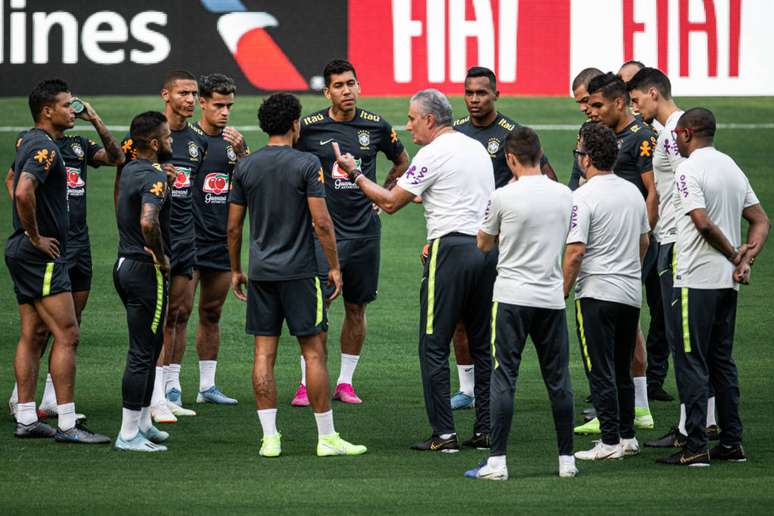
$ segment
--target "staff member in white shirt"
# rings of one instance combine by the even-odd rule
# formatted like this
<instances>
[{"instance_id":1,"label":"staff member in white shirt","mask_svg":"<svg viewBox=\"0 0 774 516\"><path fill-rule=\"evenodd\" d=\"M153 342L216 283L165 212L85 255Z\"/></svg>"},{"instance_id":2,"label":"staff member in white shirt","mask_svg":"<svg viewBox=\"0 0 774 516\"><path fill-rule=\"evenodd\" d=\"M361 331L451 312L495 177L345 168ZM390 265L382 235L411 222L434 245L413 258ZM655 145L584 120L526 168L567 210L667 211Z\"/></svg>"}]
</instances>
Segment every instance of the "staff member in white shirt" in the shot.
<instances>
[{"instance_id":1,"label":"staff member in white shirt","mask_svg":"<svg viewBox=\"0 0 774 516\"><path fill-rule=\"evenodd\" d=\"M452 453L460 451L450 403L449 353L450 341L458 321L463 321L468 336L475 369L476 416L473 436L462 444L478 448L489 448L489 395L491 368L489 312L496 269L494 257L481 252L476 245L476 235L483 221L488 201L495 187L491 158L479 142L454 130L451 105L446 97L434 88L415 93L410 102L407 127L416 143L425 146L416 154L409 168L392 190L386 190L362 175L351 155L337 156L339 165L371 200L386 213L394 213L417 197L421 197L425 212L430 252L425 266L420 294L420 333L419 352L426 409L433 433L429 439L412 445L413 449Z\"/></svg>"},{"instance_id":2,"label":"staff member in white shirt","mask_svg":"<svg viewBox=\"0 0 774 516\"><path fill-rule=\"evenodd\" d=\"M528 336L532 338L552 406L559 450L559 476L572 477L577 473L573 451L573 418L574 406L569 367L568 337L561 265L562 250L569 228L572 209L572 193L568 187L551 180L541 174L540 163L542 152L539 138L531 128L521 126L514 129L505 139L505 156L507 164L516 180L493 193L485 221L477 236L479 249L487 253L498 246L500 250L493 296L492 321L494 365L491 390L492 439L490 457L464 475L471 478L497 480L507 480L506 451L513 413L514 397L522 353Z\"/></svg>"},{"instance_id":3,"label":"staff member in white shirt","mask_svg":"<svg viewBox=\"0 0 774 516\"><path fill-rule=\"evenodd\" d=\"M677 205L677 228L675 290L679 292L680 342L675 353L675 365L679 391L686 410L687 443L683 450L656 461L664 464L698 466L708 466L711 460L747 461L741 444L742 426L738 411L739 393L737 369L732 357L738 284L749 282L750 267L765 243L770 227L769 220L743 172L730 157L716 150L713 146L716 124L714 115L705 108L694 108L685 112L678 122L673 134L681 155L689 158L678 166L675 181L675 193ZM708 441L705 427L708 394L711 384L714 388L720 427L720 444L708 451ZM741 217L750 222L746 244L741 244Z\"/></svg>"},{"instance_id":4,"label":"staff member in white shirt","mask_svg":"<svg viewBox=\"0 0 774 516\"><path fill-rule=\"evenodd\" d=\"M616 459L640 453L634 427L634 386L629 367L633 356L641 302L641 261L648 247L650 228L644 199L635 185L611 172L618 153L615 133L601 124L587 123L581 128L579 149L576 153L579 165L587 183L573 193L573 212L564 260L564 294L567 298L576 281L576 318L583 363L590 383L592 400L600 422L601 440L594 448L576 453L575 457L582 460Z\"/></svg>"}]
</instances>

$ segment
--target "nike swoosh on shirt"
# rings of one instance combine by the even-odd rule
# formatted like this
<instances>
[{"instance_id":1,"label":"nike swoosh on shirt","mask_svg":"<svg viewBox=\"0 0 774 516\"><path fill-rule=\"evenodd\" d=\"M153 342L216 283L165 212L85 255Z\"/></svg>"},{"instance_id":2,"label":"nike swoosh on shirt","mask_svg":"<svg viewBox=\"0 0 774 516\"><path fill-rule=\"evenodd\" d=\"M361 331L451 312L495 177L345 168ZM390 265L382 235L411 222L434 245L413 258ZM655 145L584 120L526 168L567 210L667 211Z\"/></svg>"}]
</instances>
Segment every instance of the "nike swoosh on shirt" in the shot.
<instances>
[{"instance_id":1,"label":"nike swoosh on shirt","mask_svg":"<svg viewBox=\"0 0 774 516\"><path fill-rule=\"evenodd\" d=\"M333 138L326 140L320 140L320 142L319 142L321 146L324 145L325 145L333 141Z\"/></svg>"}]
</instances>

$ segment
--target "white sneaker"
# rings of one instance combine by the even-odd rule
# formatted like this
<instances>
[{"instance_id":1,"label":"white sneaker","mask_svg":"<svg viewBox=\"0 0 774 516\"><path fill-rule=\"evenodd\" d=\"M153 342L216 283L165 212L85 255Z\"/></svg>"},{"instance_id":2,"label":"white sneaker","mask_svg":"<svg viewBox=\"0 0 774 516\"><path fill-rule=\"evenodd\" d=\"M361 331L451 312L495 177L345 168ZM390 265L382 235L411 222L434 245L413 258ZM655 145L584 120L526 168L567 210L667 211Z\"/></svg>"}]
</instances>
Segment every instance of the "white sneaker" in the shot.
<instances>
[{"instance_id":1,"label":"white sneaker","mask_svg":"<svg viewBox=\"0 0 774 516\"><path fill-rule=\"evenodd\" d=\"M581 451L574 453L576 459L583 460L600 460L623 459L624 453L620 443L616 445L606 445L600 441L590 450Z\"/></svg>"},{"instance_id":2,"label":"white sneaker","mask_svg":"<svg viewBox=\"0 0 774 516\"><path fill-rule=\"evenodd\" d=\"M508 474L507 465L500 467L491 466L487 459L486 463L465 472L464 476L467 478L471 478L485 480L508 480Z\"/></svg>"},{"instance_id":3,"label":"white sneaker","mask_svg":"<svg viewBox=\"0 0 774 516\"><path fill-rule=\"evenodd\" d=\"M579 472L576 466L575 461L575 457L571 455L565 456L559 455L559 476L563 478L568 478L575 477Z\"/></svg>"},{"instance_id":4,"label":"white sneaker","mask_svg":"<svg viewBox=\"0 0 774 516\"><path fill-rule=\"evenodd\" d=\"M640 454L640 447L638 442L636 438L632 438L630 439L620 439L619 445L623 452L624 456L632 456Z\"/></svg>"},{"instance_id":5,"label":"white sneaker","mask_svg":"<svg viewBox=\"0 0 774 516\"><path fill-rule=\"evenodd\" d=\"M162 402L161 404L152 406L150 408L152 420L156 423L172 423L177 422L177 419L173 413L169 409L166 403Z\"/></svg>"},{"instance_id":6,"label":"white sneaker","mask_svg":"<svg viewBox=\"0 0 774 516\"><path fill-rule=\"evenodd\" d=\"M181 417L196 416L196 412L178 405L168 400L167 399L166 405L168 409L173 415L177 417Z\"/></svg>"}]
</instances>

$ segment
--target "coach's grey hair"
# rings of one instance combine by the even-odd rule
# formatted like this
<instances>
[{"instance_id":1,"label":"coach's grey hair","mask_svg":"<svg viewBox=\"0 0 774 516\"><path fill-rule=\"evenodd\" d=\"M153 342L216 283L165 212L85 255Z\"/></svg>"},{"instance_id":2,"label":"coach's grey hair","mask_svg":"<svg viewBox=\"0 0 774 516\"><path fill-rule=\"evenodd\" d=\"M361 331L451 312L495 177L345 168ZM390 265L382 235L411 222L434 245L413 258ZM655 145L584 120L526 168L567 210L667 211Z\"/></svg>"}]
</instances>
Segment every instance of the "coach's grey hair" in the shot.
<instances>
[{"instance_id":1,"label":"coach's grey hair","mask_svg":"<svg viewBox=\"0 0 774 516\"><path fill-rule=\"evenodd\" d=\"M422 115L432 114L438 126L451 126L453 119L452 107L447 97L437 89L429 88L418 92L411 98L411 102L417 102Z\"/></svg>"}]
</instances>

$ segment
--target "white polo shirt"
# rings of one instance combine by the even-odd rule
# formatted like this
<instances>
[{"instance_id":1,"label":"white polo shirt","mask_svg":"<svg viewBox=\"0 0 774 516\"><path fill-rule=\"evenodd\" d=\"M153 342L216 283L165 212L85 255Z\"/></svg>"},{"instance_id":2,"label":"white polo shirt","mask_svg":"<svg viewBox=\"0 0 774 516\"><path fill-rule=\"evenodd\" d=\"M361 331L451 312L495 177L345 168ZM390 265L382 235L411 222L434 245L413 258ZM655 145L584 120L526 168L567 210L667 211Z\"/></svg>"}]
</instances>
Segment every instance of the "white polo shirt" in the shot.
<instances>
[{"instance_id":1,"label":"white polo shirt","mask_svg":"<svg viewBox=\"0 0 774 516\"><path fill-rule=\"evenodd\" d=\"M612 173L593 177L585 184L573 192L573 211L567 243L586 243L586 252L577 277L575 298L588 298L625 304L639 308L641 304L641 266L639 250L640 236L650 231L645 202L639 190L634 184Z\"/></svg>"},{"instance_id":2,"label":"white polo shirt","mask_svg":"<svg viewBox=\"0 0 774 516\"><path fill-rule=\"evenodd\" d=\"M498 275L494 287L493 300L507 304L550 309L565 309L561 263L563 246L568 232L572 210L572 193L569 188L542 175L523 177L495 191L492 195L486 218L481 229L489 235L499 235Z\"/></svg>"},{"instance_id":3,"label":"white polo shirt","mask_svg":"<svg viewBox=\"0 0 774 516\"><path fill-rule=\"evenodd\" d=\"M678 110L669 116L664 127L659 131L656 146L653 155L653 169L656 188L659 198L659 219L653 233L658 241L662 244L674 243L677 237L676 218L676 208L674 192L674 176L677 166L685 160L680 154L672 134L680 117L685 112Z\"/></svg>"},{"instance_id":4,"label":"white polo shirt","mask_svg":"<svg viewBox=\"0 0 774 516\"><path fill-rule=\"evenodd\" d=\"M708 289L739 288L733 279L734 266L728 259L705 240L697 230L689 214L694 209L705 208L710 220L715 224L734 247L741 246L741 218L743 209L760 203L747 178L731 157L711 147L705 147L694 151L677 169L675 191L680 207L677 216L678 239L676 243L677 263L674 285L681 288Z\"/></svg>"},{"instance_id":5,"label":"white polo shirt","mask_svg":"<svg viewBox=\"0 0 774 516\"><path fill-rule=\"evenodd\" d=\"M453 232L469 235L476 235L482 223L490 196L495 188L492 161L484 147L477 141L457 131L453 131L439 135L429 144L420 149L414 157L407 171L398 180L398 186L409 192L422 198L427 226L427 240L432 240Z\"/></svg>"}]
</instances>

